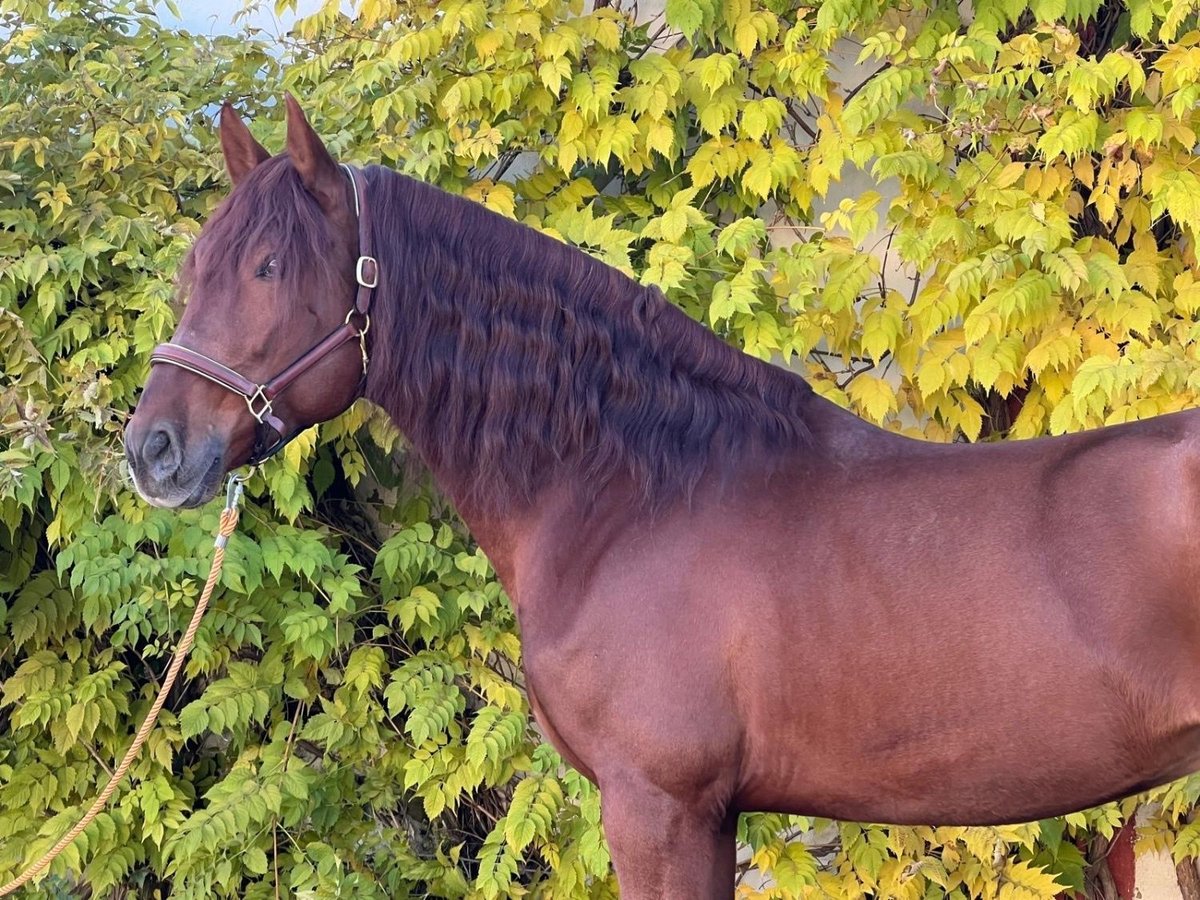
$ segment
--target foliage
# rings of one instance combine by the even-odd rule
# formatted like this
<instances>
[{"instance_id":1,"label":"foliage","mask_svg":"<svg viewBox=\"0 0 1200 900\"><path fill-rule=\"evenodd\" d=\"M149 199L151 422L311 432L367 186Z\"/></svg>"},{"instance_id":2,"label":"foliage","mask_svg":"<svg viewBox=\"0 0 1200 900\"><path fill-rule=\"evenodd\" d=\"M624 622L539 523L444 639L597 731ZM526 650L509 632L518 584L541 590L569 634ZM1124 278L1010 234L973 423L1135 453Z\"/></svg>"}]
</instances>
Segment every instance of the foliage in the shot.
<instances>
[{"instance_id":1,"label":"foliage","mask_svg":"<svg viewBox=\"0 0 1200 900\"><path fill-rule=\"evenodd\" d=\"M806 7L777 0L667 0L665 15L637 25L620 8L554 0L359 1L350 17L332 0L276 47L262 35L209 39L165 29L145 5L68 0L0 0L0 108L0 835L0 876L8 876L54 841L96 792L148 706L206 569L215 512L163 513L138 503L122 479L119 435L153 346L172 330L171 275L200 224L225 192L211 120L219 99L240 102L267 146L281 146L280 90L295 91L339 156L392 165L578 245L649 283L747 352L801 367L823 394L886 426L941 440L1019 438L1148 416L1195 404L1200 283L1194 281L1200 186L1192 169L1200 52L1194 5L1146 0L918 0L907 4L828 0ZM121 796L32 893L49 895L83 881L99 894L118 884L174 896L611 896L616 890L599 824L599 794L537 737L521 687L516 623L486 560L424 479L395 464L397 438L378 412L360 404L339 420L307 433L251 481L249 510L180 689ZM1200 784L1194 777L1118 805L1015 828L880 827L771 815L743 816L738 835L773 887L740 886L743 897L1034 898L1083 887L1092 850L1147 800L1140 846L1200 856L1200 826L1190 821Z\"/></svg>"}]
</instances>

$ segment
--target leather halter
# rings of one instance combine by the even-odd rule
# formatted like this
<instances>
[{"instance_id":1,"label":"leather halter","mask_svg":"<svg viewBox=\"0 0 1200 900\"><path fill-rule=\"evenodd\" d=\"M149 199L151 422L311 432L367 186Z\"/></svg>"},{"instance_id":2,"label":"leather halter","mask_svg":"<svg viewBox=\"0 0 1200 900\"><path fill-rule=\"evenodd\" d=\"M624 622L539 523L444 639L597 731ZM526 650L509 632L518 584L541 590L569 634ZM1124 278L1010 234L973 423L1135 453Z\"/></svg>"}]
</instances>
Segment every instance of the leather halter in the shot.
<instances>
[{"instance_id":1,"label":"leather halter","mask_svg":"<svg viewBox=\"0 0 1200 900\"><path fill-rule=\"evenodd\" d=\"M361 350L364 382L369 364L365 338L370 326L369 312L379 273L378 261L373 254L373 237L366 191L366 182L360 170L344 163L340 165L351 181L358 227L358 257L355 270L357 289L353 306L340 326L267 381L258 383L227 366L197 351L173 342L161 343L152 352L149 364L168 364L190 372L241 396L259 426L256 430L256 443L247 464L255 465L275 454L304 428L298 426L290 429L273 410L273 401L299 377L345 343L357 339ZM274 431L274 438L269 443L264 439L266 430Z\"/></svg>"}]
</instances>

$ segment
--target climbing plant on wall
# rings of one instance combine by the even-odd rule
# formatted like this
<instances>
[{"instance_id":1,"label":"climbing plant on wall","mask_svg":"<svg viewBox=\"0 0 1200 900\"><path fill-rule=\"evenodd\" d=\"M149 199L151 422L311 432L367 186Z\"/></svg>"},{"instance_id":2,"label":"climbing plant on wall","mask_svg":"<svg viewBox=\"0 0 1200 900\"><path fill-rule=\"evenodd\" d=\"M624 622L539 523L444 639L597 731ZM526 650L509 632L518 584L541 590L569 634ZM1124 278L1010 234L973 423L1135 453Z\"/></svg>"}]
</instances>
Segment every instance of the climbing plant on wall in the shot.
<instances>
[{"instance_id":1,"label":"climbing plant on wall","mask_svg":"<svg viewBox=\"0 0 1200 900\"><path fill-rule=\"evenodd\" d=\"M281 92L291 90L339 157L394 166L572 243L645 282L747 352L801 369L819 391L874 422L934 440L1018 440L1194 406L1200 285L1193 280L1200 188L1194 171L1200 43L1193 3L1027 0L827 0L807 7L775 0L669 0L659 16L559 0L327 3L277 43L262 33L208 39L165 27L146 3L0 0L0 836L0 878L50 845L98 789L145 711L204 574L215 511L157 512L137 501L122 477L120 429L146 373L146 353L173 329L172 272L226 189L212 123L218 101L233 99L267 147L282 146ZM522 691L516 623L488 564L378 411L360 403L339 420L308 432L249 482L252 502L180 688L124 792L30 895L131 886L148 896L603 897L615 894L594 789L540 740ZM1190 820L1200 781L1189 778L1140 798L1055 820L1003 828L881 827L766 814L743 816L743 897L1034 898L1085 888L1113 834L1141 803L1140 846L1200 855L1200 826Z\"/></svg>"}]
</instances>

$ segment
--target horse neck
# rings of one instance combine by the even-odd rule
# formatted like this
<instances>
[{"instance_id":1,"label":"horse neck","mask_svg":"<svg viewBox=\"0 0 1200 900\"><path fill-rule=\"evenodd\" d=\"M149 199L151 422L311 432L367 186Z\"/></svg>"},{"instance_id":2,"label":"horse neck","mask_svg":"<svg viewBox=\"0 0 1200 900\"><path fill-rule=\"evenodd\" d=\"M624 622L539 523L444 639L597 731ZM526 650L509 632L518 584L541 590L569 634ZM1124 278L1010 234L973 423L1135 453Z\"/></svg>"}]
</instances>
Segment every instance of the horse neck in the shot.
<instances>
[{"instance_id":1,"label":"horse neck","mask_svg":"<svg viewBox=\"0 0 1200 900\"><path fill-rule=\"evenodd\" d=\"M803 402L812 392L801 379L740 354L665 301L661 295L587 255L472 203L377 167L369 171L382 279L375 307L369 397L386 409L469 523L486 532L537 515L540 505L585 502L599 491L627 491L630 508L688 494L713 460L731 468L749 444L781 445L804 440Z\"/></svg>"}]
</instances>

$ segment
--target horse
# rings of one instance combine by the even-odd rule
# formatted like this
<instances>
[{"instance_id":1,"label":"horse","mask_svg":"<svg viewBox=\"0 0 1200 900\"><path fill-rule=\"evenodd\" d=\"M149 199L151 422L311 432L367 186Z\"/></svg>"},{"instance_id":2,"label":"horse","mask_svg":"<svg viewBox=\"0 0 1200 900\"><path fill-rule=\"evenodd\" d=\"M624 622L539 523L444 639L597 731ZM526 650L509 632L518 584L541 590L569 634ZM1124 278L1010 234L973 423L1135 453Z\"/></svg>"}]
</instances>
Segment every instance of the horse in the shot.
<instances>
[{"instance_id":1,"label":"horse","mask_svg":"<svg viewBox=\"0 0 1200 900\"><path fill-rule=\"evenodd\" d=\"M734 889L736 816L755 809L879 823L993 824L1029 821L1097 805L1200 769L1200 414L1190 411L1058 437L976 444L919 442L865 422L818 395L800 375L740 353L645 286L582 252L473 203L380 166L339 166L289 95L285 153L271 157L228 104L220 111L220 142L233 189L200 233L179 274L189 299L170 344L159 347L124 441L137 492L157 507L194 507L212 498L226 472L268 454L300 430L340 414L361 394L386 410L484 549L516 610L530 707L547 740L600 790L606 835L623 898L730 898Z\"/></svg>"}]
</instances>

